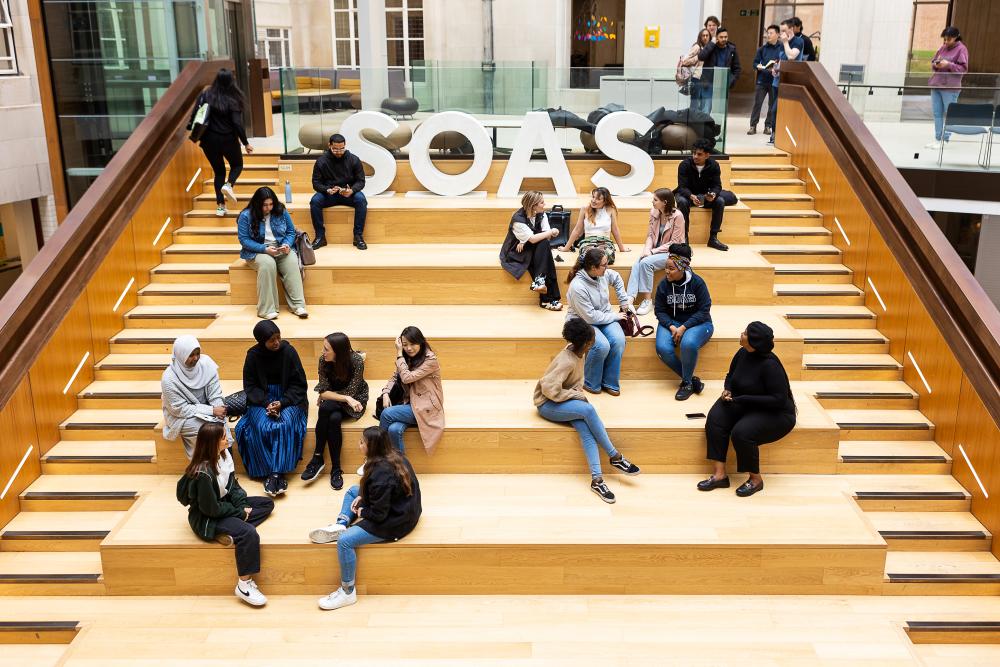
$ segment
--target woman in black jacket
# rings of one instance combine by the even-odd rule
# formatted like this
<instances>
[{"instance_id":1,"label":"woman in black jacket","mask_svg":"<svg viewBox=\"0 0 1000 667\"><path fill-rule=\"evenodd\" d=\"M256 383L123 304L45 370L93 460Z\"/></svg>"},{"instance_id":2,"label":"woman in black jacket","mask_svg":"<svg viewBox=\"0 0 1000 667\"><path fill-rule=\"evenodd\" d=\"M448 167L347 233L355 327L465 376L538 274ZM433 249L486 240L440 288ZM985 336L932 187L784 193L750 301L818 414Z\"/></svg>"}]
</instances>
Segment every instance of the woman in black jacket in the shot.
<instances>
[{"instance_id":1,"label":"woman in black jacket","mask_svg":"<svg viewBox=\"0 0 1000 667\"><path fill-rule=\"evenodd\" d=\"M288 342L281 339L280 330L272 321L262 320L254 327L253 334L258 344L248 350L243 371L243 381L248 410L236 426L235 432L240 454L250 478L265 478L264 487L266 493L273 497L284 493L287 488L286 473L293 471L301 457L308 412L306 376L297 352Z\"/></svg>"},{"instance_id":2,"label":"woman in black jacket","mask_svg":"<svg viewBox=\"0 0 1000 667\"><path fill-rule=\"evenodd\" d=\"M560 230L550 227L545 210L544 194L536 191L527 191L521 200L522 206L512 217L507 234L500 251L500 263L505 270L518 280L527 270L532 278L530 289L538 294L540 307L555 311L561 310L560 293L550 240L558 236Z\"/></svg>"},{"instance_id":3,"label":"woman in black jacket","mask_svg":"<svg viewBox=\"0 0 1000 667\"><path fill-rule=\"evenodd\" d=\"M341 512L336 522L310 533L310 539L316 543L337 542L342 584L340 588L318 601L321 609L330 610L354 604L358 601L355 587L356 567L356 548L364 545L402 539L414 529L422 512L420 488L414 472L408 460L391 445L387 430L372 426L363 431L360 448L367 461L364 474L359 485L352 486L345 495Z\"/></svg>"},{"instance_id":4,"label":"woman in black jacket","mask_svg":"<svg viewBox=\"0 0 1000 667\"><path fill-rule=\"evenodd\" d=\"M221 68L209 88L198 97L192 117L192 123L199 108L205 103L210 106L206 128L200 139L200 145L214 172L214 187L217 205L217 214L220 218L226 214L223 194L235 203L237 198L233 188L243 169L241 143L248 154L254 151L248 142L243 123L243 110L246 105L244 95L236 85L233 73L225 68ZM228 181L226 177L226 162L229 162L230 171Z\"/></svg>"},{"instance_id":5,"label":"woman in black jacket","mask_svg":"<svg viewBox=\"0 0 1000 667\"><path fill-rule=\"evenodd\" d=\"M235 596L252 606L263 606L268 600L259 590L252 577L260 571L260 542L256 529L271 513L274 507L273 501L263 497L248 497L236 479L233 460L229 452L225 426L218 422L207 422L199 429L191 461L177 485L176 496L181 505L189 506L188 519L192 529L200 539L217 541L225 546L235 545L235 554L239 578L235 590Z\"/></svg>"},{"instance_id":6,"label":"woman in black jacket","mask_svg":"<svg viewBox=\"0 0 1000 667\"><path fill-rule=\"evenodd\" d=\"M715 463L713 476L698 483L699 490L708 491L718 488L728 488L730 483L724 467L730 438L737 456L737 471L750 473L748 479L735 492L740 497L749 497L765 488L759 469L759 445L775 442L789 434L796 424L796 409L788 378L781 362L773 352L774 338L772 329L763 323L755 321L750 323L741 335L741 348L734 357L725 380L724 391L710 411L706 422L707 458Z\"/></svg>"}]
</instances>

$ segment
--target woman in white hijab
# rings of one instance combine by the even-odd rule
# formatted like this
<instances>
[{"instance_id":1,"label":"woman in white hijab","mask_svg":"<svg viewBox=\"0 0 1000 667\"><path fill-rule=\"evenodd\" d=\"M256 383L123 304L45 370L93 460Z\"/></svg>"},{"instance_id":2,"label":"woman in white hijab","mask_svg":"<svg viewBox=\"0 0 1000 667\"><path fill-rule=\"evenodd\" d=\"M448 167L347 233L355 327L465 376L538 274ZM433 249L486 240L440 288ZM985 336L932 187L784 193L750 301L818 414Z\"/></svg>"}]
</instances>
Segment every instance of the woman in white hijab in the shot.
<instances>
[{"instance_id":1,"label":"woman in white hijab","mask_svg":"<svg viewBox=\"0 0 1000 667\"><path fill-rule=\"evenodd\" d=\"M182 439L187 457L191 458L199 429L203 423L211 421L222 422L226 415L217 364L208 356L201 353L199 341L194 336L184 335L177 338L173 345L173 359L162 375L161 385L164 421L163 438L169 441L176 440L179 435ZM227 426L227 439L231 439Z\"/></svg>"}]
</instances>

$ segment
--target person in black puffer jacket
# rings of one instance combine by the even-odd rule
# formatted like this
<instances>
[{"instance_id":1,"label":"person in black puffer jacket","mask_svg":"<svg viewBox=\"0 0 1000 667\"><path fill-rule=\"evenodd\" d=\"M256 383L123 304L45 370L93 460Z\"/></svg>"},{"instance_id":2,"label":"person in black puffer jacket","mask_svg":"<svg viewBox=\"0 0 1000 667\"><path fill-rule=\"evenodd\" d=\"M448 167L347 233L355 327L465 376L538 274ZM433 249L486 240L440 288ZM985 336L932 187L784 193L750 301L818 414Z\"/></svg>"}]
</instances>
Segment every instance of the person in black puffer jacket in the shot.
<instances>
[{"instance_id":1,"label":"person in black puffer jacket","mask_svg":"<svg viewBox=\"0 0 1000 667\"><path fill-rule=\"evenodd\" d=\"M362 453L366 458L363 475L359 485L352 486L345 495L341 512L335 523L311 532L309 538L315 543L337 542L342 584L340 588L319 600L320 608L328 611L357 603L355 583L356 571L356 548L364 545L399 540L409 535L415 527L422 512L420 487L414 472L408 460L391 444L388 431L374 425L363 430L361 444Z\"/></svg>"},{"instance_id":2,"label":"person in black puffer jacket","mask_svg":"<svg viewBox=\"0 0 1000 667\"><path fill-rule=\"evenodd\" d=\"M365 188L366 178L361 160L346 149L346 138L340 134L333 134L329 140L329 150L324 152L315 162L312 177L312 183L315 193L310 201L310 213L315 233L315 239L312 245L315 250L327 245L323 215L323 209L335 206L346 206L354 209L353 233L353 245L360 250L366 250L367 246L363 238L367 212L367 200L361 189Z\"/></svg>"}]
</instances>

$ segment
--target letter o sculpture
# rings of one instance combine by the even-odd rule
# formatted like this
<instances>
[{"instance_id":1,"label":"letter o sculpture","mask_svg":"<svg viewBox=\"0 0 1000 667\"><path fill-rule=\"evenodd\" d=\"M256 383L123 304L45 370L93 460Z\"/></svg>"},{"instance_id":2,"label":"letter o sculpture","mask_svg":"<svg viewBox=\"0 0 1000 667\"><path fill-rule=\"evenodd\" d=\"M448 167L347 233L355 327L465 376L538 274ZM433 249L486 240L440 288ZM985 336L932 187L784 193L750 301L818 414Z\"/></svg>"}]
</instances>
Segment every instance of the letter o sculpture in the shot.
<instances>
[{"instance_id":1,"label":"letter o sculpture","mask_svg":"<svg viewBox=\"0 0 1000 667\"><path fill-rule=\"evenodd\" d=\"M431 116L417 128L409 145L409 161L415 177L426 189L438 195L451 196L463 195L472 191L485 179L491 166L493 153L492 141L485 128L471 115L456 111L447 111ZM473 161L471 166L462 174L447 174L437 169L430 157L430 144L435 135L445 131L453 131L463 134L473 145Z\"/></svg>"}]
</instances>

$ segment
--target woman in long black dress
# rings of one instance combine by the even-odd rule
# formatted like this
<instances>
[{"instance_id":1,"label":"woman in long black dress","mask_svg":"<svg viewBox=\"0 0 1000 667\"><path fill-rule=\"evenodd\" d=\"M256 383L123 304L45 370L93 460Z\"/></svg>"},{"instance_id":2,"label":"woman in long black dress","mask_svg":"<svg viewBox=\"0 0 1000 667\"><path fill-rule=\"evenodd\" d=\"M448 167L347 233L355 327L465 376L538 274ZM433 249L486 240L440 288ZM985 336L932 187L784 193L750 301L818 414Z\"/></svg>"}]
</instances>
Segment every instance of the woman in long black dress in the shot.
<instances>
[{"instance_id":1,"label":"woman in long black dress","mask_svg":"<svg viewBox=\"0 0 1000 667\"><path fill-rule=\"evenodd\" d=\"M773 352L774 342L773 330L765 324L756 321L750 323L741 335L741 347L732 360L722 394L710 411L706 422L707 458L715 463L713 476L698 483L699 490L710 491L716 488L728 488L730 484L725 468L728 446L731 438L737 458L737 471L750 473L748 479L735 492L740 497L749 497L765 488L759 467L759 446L779 440L791 432L796 422L796 409L788 378L781 362Z\"/></svg>"}]
</instances>

